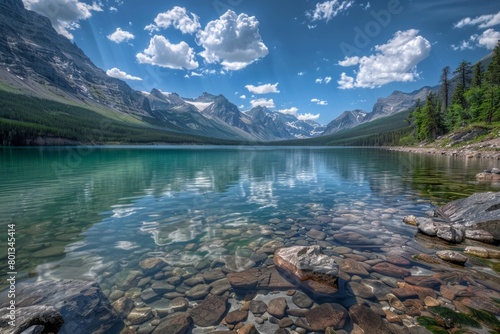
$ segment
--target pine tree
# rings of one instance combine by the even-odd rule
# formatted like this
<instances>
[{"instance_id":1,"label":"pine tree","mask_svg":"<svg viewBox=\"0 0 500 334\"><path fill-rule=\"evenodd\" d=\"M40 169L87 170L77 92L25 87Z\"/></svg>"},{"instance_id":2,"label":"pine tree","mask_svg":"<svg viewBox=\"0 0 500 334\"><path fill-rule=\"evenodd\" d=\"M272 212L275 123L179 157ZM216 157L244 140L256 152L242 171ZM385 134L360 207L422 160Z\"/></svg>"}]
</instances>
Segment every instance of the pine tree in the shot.
<instances>
[{"instance_id":1,"label":"pine tree","mask_svg":"<svg viewBox=\"0 0 500 334\"><path fill-rule=\"evenodd\" d=\"M444 114L448 108L449 100L449 78L450 68L451 67L447 66L443 69L441 77L441 93L442 103L441 112Z\"/></svg>"},{"instance_id":2,"label":"pine tree","mask_svg":"<svg viewBox=\"0 0 500 334\"><path fill-rule=\"evenodd\" d=\"M486 73L486 77L488 84L495 85L500 85L500 41L499 41L496 46L493 52L493 56L492 60L487 69Z\"/></svg>"},{"instance_id":3,"label":"pine tree","mask_svg":"<svg viewBox=\"0 0 500 334\"><path fill-rule=\"evenodd\" d=\"M474 72L471 86L473 87L477 87L481 88L482 87L483 79L483 71L482 64L483 63L479 62L474 66Z\"/></svg>"},{"instance_id":4,"label":"pine tree","mask_svg":"<svg viewBox=\"0 0 500 334\"><path fill-rule=\"evenodd\" d=\"M457 74L457 75L459 82L462 86L464 90L464 91L468 89L472 78L472 66L470 62L463 60L459 65L455 71L452 73Z\"/></svg>"}]
</instances>

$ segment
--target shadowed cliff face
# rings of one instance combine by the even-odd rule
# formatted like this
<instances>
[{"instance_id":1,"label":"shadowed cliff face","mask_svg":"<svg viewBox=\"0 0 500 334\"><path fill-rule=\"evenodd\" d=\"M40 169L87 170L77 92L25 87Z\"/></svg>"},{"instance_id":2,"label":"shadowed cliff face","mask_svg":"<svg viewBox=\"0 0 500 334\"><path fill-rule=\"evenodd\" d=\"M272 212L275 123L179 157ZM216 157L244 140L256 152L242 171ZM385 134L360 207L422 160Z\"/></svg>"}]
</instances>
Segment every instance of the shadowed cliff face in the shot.
<instances>
[{"instance_id":1,"label":"shadowed cliff face","mask_svg":"<svg viewBox=\"0 0 500 334\"><path fill-rule=\"evenodd\" d=\"M79 101L102 105L117 111L142 115L147 115L148 106L144 104L144 98L140 93L133 90L123 81L109 77L104 71L96 67L86 55L77 46L54 30L49 19L37 13L25 9L21 0L0 0L0 56L0 62L6 70L0 73L0 78L10 83L16 82L23 91L27 90L32 94L42 97L49 98L56 96Z\"/></svg>"}]
</instances>

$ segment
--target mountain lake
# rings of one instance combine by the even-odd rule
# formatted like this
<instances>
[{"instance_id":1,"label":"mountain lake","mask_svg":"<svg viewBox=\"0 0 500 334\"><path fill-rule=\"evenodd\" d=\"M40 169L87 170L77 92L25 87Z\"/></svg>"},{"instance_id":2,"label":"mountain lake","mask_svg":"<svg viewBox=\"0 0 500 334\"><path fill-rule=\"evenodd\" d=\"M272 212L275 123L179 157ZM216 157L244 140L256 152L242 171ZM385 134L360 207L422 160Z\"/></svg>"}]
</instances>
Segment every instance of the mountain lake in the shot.
<instances>
[{"instance_id":1,"label":"mountain lake","mask_svg":"<svg viewBox=\"0 0 500 334\"><path fill-rule=\"evenodd\" d=\"M499 185L476 182L476 173L498 166L494 160L422 155L368 148L165 146L0 148L0 219L3 235L0 239L1 258L7 259L7 225L15 225L17 285L32 284L37 281L70 279L96 281L111 303L125 296L134 301L134 310L122 315L137 333L149 333L166 317L178 312L189 312L209 294L228 297L226 313L248 306L245 302L260 300L269 305L273 298L284 297L288 310L299 309L294 293L311 302L304 310L287 313L288 324L266 313L250 312L242 323L252 323L260 333L274 333L281 327L297 333L314 332L300 327L300 315L323 303L334 303L348 310L355 303L364 303L402 333L410 333L410 328L417 328L417 316L426 315L427 299L417 293L405 296L401 294L403 282L415 284L425 278L436 283L424 287L434 302L455 309L461 292L472 289L482 296L499 296L499 260L488 261L472 257L462 266L443 262L431 263L419 260L419 255L435 256L436 251L444 249L462 250L468 245L481 245L470 241L459 245L447 245L433 238L417 234L417 227L403 223L403 216L426 217L428 212L453 200L464 198L478 192L500 191ZM236 290L227 280L228 273L274 269L273 254L277 246L304 246L319 245L324 253L334 258L341 268L338 293L317 296L297 283L294 288ZM372 266L385 261L407 272L413 281L377 272ZM139 264L147 258L162 258L166 266L151 275L142 271ZM347 333L357 330L348 316L343 327ZM220 321L209 329L226 330L233 327ZM207 329L192 323L189 332L208 333ZM399 308L386 296L392 293L404 305ZM358 270L344 270L347 262L361 264ZM5 260L0 263L2 276L10 271ZM144 317L141 321L129 314L142 311ZM466 333L488 333L483 327ZM150 288L155 284L164 284L164 290ZM1 289L5 291L8 282L2 278ZM488 304L499 309L498 299ZM123 284L132 275L129 284Z\"/></svg>"}]
</instances>

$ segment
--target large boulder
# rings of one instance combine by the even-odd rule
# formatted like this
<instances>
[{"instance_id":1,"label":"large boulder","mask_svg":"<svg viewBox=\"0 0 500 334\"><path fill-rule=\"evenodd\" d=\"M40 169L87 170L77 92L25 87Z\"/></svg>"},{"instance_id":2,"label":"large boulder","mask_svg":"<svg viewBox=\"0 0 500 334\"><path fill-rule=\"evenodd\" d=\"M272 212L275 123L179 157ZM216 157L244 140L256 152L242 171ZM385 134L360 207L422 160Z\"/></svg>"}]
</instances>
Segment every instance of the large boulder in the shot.
<instances>
[{"instance_id":1,"label":"large boulder","mask_svg":"<svg viewBox=\"0 0 500 334\"><path fill-rule=\"evenodd\" d=\"M337 291L337 282L339 271L339 267L333 258L322 253L319 246L293 246L295 247L282 248L276 251L274 257L274 262L277 267L296 278L308 288L317 293L329 294Z\"/></svg>"},{"instance_id":2,"label":"large boulder","mask_svg":"<svg viewBox=\"0 0 500 334\"><path fill-rule=\"evenodd\" d=\"M24 330L33 326L44 327L45 332L57 332L56 327L60 327L58 334L81 334L99 332L104 332L118 323L119 317L115 314L109 301L102 291L97 283L77 280L66 280L62 281L44 281L34 284L21 285L17 294L17 309L16 328ZM8 328L2 319L0 319L0 332ZM0 309L3 315L8 313ZM2 302L0 308L5 307Z\"/></svg>"},{"instance_id":3,"label":"large boulder","mask_svg":"<svg viewBox=\"0 0 500 334\"><path fill-rule=\"evenodd\" d=\"M496 242L500 241L500 192L490 192L486 193L478 193L466 198L451 202L441 207L436 210L436 215L444 219L455 226L459 224L465 227L466 230L483 230L489 232L494 238Z\"/></svg>"}]
</instances>

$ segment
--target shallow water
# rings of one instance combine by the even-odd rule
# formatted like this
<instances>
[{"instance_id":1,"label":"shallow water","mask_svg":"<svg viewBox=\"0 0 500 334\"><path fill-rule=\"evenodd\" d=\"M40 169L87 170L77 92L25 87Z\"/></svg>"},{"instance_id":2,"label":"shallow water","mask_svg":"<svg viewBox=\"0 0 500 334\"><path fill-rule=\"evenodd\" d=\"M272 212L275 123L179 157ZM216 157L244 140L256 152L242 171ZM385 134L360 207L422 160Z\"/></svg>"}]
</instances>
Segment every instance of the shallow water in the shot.
<instances>
[{"instance_id":1,"label":"shallow water","mask_svg":"<svg viewBox=\"0 0 500 334\"><path fill-rule=\"evenodd\" d=\"M195 277L208 269L196 264L207 262L212 267L223 264L228 271L240 271L256 266L267 267L273 261L253 257L265 243L274 240L283 242L286 246L319 244L326 250L341 260L349 257L367 261L395 256L409 258L418 252L431 254L442 246L415 241L416 228L403 224L402 217L410 214L421 216L438 205L482 191L500 191L499 186L476 183L475 176L478 172L495 167L495 161L418 155L374 149L348 148L319 148L191 147L84 147L76 148L0 149L0 222L5 235L7 224L16 224L16 269L20 278L36 280L69 278L97 280L107 295L116 296L126 293L117 283L122 276L138 268L138 262L149 257L163 257L173 269L183 269L182 278ZM425 275L431 268L411 260L405 267L415 275ZM479 267L473 264L463 269L487 274L498 280L498 275L486 265ZM326 233L324 240L313 239L305 234L313 228ZM349 307L349 292L336 301ZM4 259L7 247L3 237L0 242L1 255ZM7 273L6 263L0 263L0 273ZM339 253L339 246L348 246L348 253Z\"/></svg>"}]
</instances>

